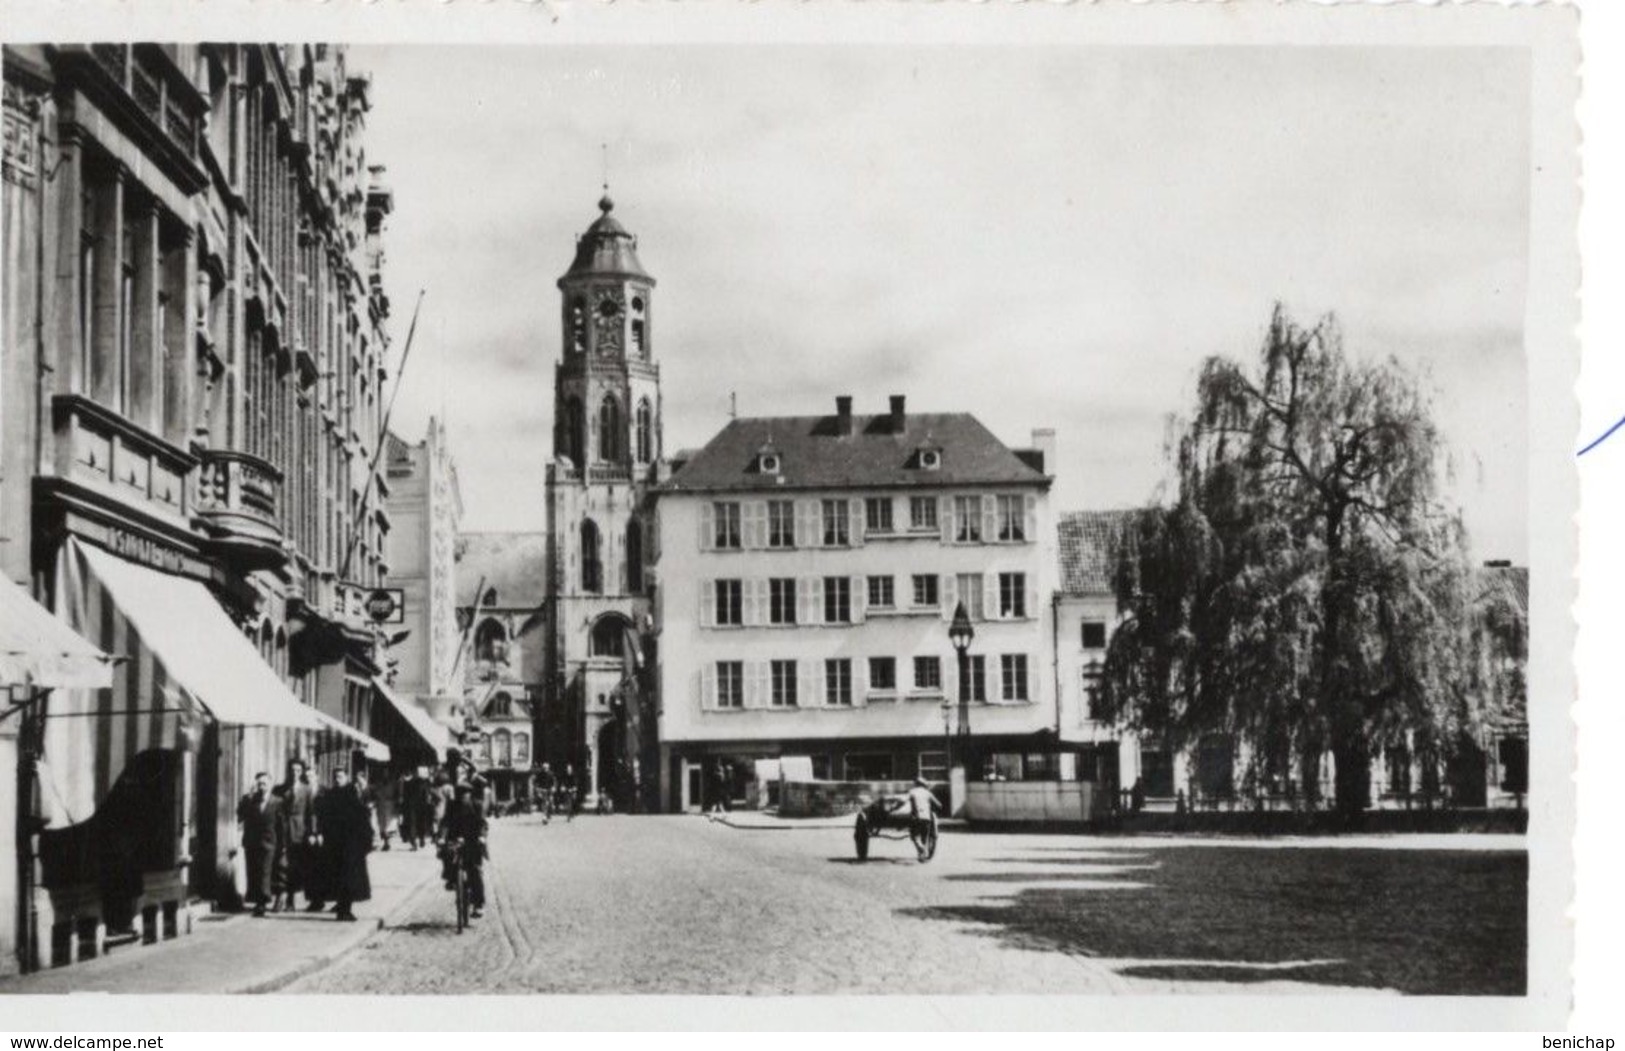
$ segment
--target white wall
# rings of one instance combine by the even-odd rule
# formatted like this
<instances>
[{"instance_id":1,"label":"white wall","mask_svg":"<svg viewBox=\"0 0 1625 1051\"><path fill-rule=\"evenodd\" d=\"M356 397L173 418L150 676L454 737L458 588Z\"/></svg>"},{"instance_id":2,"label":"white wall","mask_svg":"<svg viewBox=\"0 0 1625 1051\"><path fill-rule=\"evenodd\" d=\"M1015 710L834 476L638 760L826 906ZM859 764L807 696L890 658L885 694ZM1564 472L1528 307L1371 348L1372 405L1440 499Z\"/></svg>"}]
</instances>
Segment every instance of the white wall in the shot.
<instances>
[{"instance_id":1,"label":"white wall","mask_svg":"<svg viewBox=\"0 0 1625 1051\"><path fill-rule=\"evenodd\" d=\"M1009 621L977 620L971 652L987 658L987 696L999 698L999 654L1027 654L1029 702L975 704L969 717L974 734L1029 733L1055 723L1049 596L1054 588L1054 535L1046 495L1032 488L997 491L1037 493L1032 539L1018 544L945 544L937 533L880 539L871 536L851 548L701 550L702 512L716 497L698 494L666 494L659 497L659 617L663 742L940 735L943 731L942 692L915 695L910 690L914 655L938 655L947 699L957 700L955 658L947 633L952 595L935 613L866 613L852 626L796 626L702 627L702 591L718 578L767 581L771 577L894 576L898 607L908 607L913 574L1024 572L1028 578L1027 619ZM763 665L773 659L792 659L821 668L824 659L850 657L854 666L854 707L831 708L802 695L797 709L701 710L702 670L723 659ZM870 656L895 657L899 689L893 697L864 696L865 664ZM736 499L864 497L878 492L743 494ZM907 490L895 492L894 521L901 530L907 524ZM854 585L854 615L863 604Z\"/></svg>"}]
</instances>

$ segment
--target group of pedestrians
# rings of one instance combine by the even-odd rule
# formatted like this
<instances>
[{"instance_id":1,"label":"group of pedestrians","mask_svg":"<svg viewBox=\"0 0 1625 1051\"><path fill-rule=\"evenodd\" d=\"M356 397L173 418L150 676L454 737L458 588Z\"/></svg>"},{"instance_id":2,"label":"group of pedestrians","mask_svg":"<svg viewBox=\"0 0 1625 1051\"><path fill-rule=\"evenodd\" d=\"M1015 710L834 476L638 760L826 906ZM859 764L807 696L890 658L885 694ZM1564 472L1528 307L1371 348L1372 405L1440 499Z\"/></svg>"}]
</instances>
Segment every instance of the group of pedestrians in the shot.
<instances>
[{"instance_id":1,"label":"group of pedestrians","mask_svg":"<svg viewBox=\"0 0 1625 1051\"><path fill-rule=\"evenodd\" d=\"M247 877L246 899L257 917L269 911L294 911L296 894L304 894L306 912L321 913L332 901L338 921L355 921L353 905L372 896L366 856L373 850L373 812L366 773L334 769L329 786L319 789L304 763L298 759L290 761L285 781L273 787L268 772L256 773L253 787L238 804L237 818L242 827L242 851Z\"/></svg>"}]
</instances>

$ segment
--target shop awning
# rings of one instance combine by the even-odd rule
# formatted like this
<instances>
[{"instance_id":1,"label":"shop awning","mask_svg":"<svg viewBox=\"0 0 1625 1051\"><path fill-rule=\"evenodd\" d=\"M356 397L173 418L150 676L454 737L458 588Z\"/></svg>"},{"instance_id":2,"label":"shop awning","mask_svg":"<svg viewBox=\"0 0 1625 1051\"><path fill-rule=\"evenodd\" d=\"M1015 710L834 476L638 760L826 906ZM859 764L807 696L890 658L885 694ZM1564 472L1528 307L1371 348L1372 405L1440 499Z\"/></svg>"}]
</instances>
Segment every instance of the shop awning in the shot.
<instances>
[{"instance_id":1,"label":"shop awning","mask_svg":"<svg viewBox=\"0 0 1625 1051\"><path fill-rule=\"evenodd\" d=\"M235 725L323 729L315 709L301 703L233 623L204 585L192 579L166 574L116 557L97 548L70 539L73 556L81 559L137 632L146 647L180 688L219 722Z\"/></svg>"},{"instance_id":2,"label":"shop awning","mask_svg":"<svg viewBox=\"0 0 1625 1051\"><path fill-rule=\"evenodd\" d=\"M8 687L105 689L111 686L113 659L74 631L69 625L39 604L22 588L6 577L0 576L0 688Z\"/></svg>"},{"instance_id":3,"label":"shop awning","mask_svg":"<svg viewBox=\"0 0 1625 1051\"><path fill-rule=\"evenodd\" d=\"M320 722L323 730L331 737L343 739L349 747L361 750L367 760L377 762L387 762L390 758L391 753L388 746L355 728L316 709L306 709L312 712Z\"/></svg>"},{"instance_id":4,"label":"shop awning","mask_svg":"<svg viewBox=\"0 0 1625 1051\"><path fill-rule=\"evenodd\" d=\"M412 701L399 696L375 679L373 685L379 696L396 711L412 730L433 753L437 762L443 762L452 743L449 730L430 716L428 712Z\"/></svg>"}]
</instances>

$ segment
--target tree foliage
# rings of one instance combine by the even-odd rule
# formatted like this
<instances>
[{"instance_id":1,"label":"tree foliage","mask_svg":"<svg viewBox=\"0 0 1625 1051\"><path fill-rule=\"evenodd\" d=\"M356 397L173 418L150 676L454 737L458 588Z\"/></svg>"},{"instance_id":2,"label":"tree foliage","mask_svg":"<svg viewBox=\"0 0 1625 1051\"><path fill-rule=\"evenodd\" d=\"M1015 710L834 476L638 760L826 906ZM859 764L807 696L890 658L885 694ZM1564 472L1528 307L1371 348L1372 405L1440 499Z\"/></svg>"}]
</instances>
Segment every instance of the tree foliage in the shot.
<instances>
[{"instance_id":1,"label":"tree foliage","mask_svg":"<svg viewBox=\"0 0 1625 1051\"><path fill-rule=\"evenodd\" d=\"M1407 743L1431 756L1474 731L1485 717L1489 665L1504 673L1506 663L1480 660L1487 631L1459 517L1442 504L1444 449L1420 380L1394 360L1367 362L1347 357L1333 316L1301 328L1277 305L1254 368L1215 356L1200 371L1194 415L1175 427L1169 450L1179 485L1174 506L1144 511L1119 555L1115 585L1126 618L1115 634L1106 664L1103 701L1110 717L1179 748L1209 733L1233 733L1250 742L1254 778L1283 780L1294 756L1302 771L1317 771L1325 751L1334 757L1338 809L1352 814L1368 805L1370 759L1377 747ZM1312 799L1319 791L1312 773L1301 786Z\"/></svg>"}]
</instances>

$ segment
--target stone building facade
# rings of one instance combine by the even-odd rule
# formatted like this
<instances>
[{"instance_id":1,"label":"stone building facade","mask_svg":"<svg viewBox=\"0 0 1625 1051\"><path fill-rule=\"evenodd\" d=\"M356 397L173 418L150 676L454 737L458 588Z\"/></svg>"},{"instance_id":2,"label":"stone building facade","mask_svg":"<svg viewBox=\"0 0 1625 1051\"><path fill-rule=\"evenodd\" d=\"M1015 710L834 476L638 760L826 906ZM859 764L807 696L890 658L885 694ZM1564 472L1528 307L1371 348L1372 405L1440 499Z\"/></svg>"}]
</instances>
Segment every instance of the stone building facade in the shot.
<instances>
[{"instance_id":1,"label":"stone building facade","mask_svg":"<svg viewBox=\"0 0 1625 1051\"><path fill-rule=\"evenodd\" d=\"M237 898L234 804L257 769L278 775L293 754L326 768L386 758L382 737L402 730L386 715L375 722L380 645L362 599L385 578L383 481L375 476L388 343L380 241L393 199L362 150L369 87L334 46L94 45L5 47L5 109L3 410L7 440L0 454L4 570L96 643L127 660L113 690L53 696L22 723L39 770L21 816L30 885L18 945L25 967L101 953L110 940L154 941L186 930L191 899L230 904Z\"/></svg>"},{"instance_id":2,"label":"stone building facade","mask_svg":"<svg viewBox=\"0 0 1625 1051\"><path fill-rule=\"evenodd\" d=\"M754 760L808 756L816 779L879 781L919 777L946 783L952 763L974 778L1032 754L1055 762L1057 714L1050 668L1054 558L1045 457L1050 433L1035 433L1035 449L1012 451L967 413L910 414L902 396L893 396L888 413L854 415L850 398L838 398L834 415L735 419L658 488L658 613L660 781L666 809L699 806L715 767L736 779L723 790L742 797ZM975 630L962 682L947 628L962 604Z\"/></svg>"}]
</instances>

